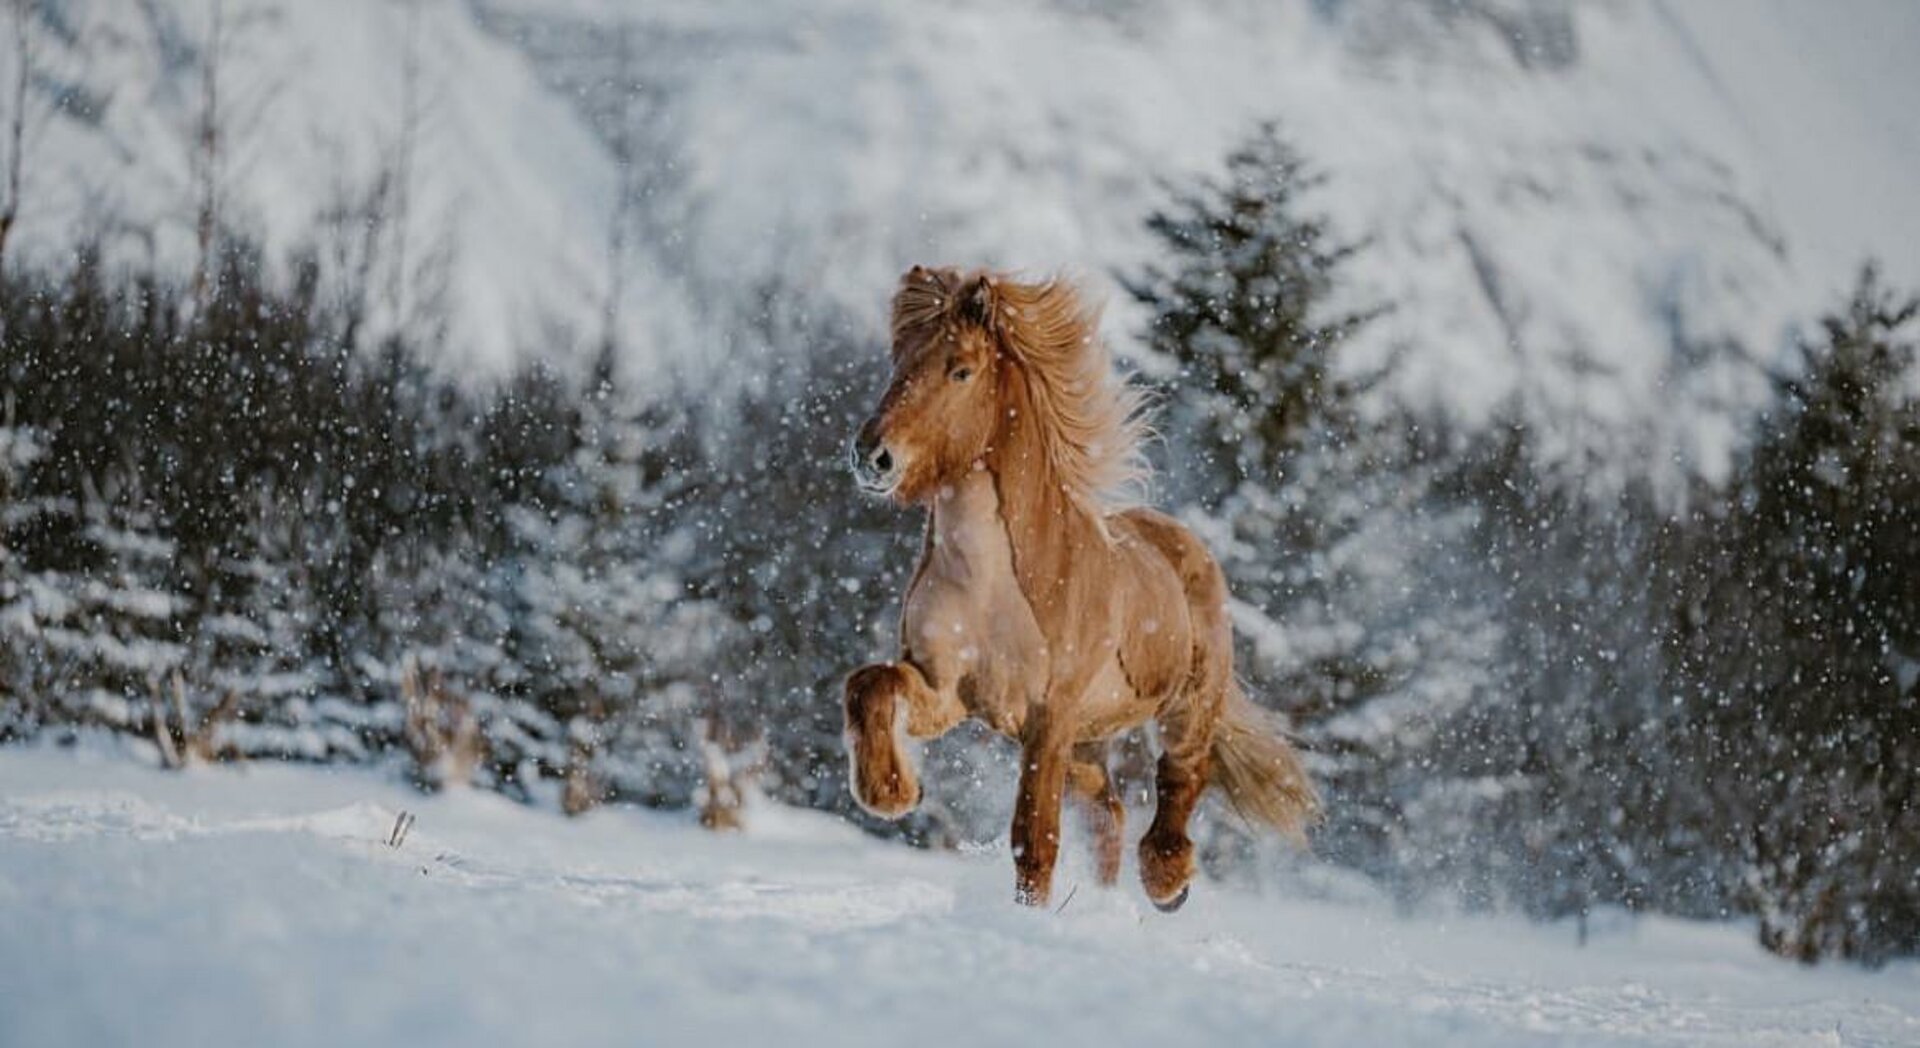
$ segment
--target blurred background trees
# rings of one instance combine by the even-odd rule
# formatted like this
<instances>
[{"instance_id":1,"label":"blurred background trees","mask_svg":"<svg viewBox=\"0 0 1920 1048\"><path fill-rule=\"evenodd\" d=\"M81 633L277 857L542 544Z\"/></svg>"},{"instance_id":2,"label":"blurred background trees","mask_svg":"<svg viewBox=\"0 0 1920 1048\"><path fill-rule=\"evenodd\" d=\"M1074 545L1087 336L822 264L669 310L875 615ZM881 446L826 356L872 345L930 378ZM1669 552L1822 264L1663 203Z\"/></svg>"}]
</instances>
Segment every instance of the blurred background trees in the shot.
<instances>
[{"instance_id":1,"label":"blurred background trees","mask_svg":"<svg viewBox=\"0 0 1920 1048\"><path fill-rule=\"evenodd\" d=\"M844 444L884 379L885 351L853 318L811 308L803 288L759 287L728 356L754 377L723 393L622 370L615 352L482 385L445 372L432 318L370 338L368 295L324 287L309 259L271 267L242 239L220 232L198 309L194 283L108 268L82 249L64 269L0 272L0 738L66 740L107 733L192 759L276 758L384 763L431 789L469 783L575 813L609 801L715 809L753 792L846 812L838 685L845 671L892 645L891 622L919 540L910 516L859 498L843 477ZM1291 720L1331 796L1318 854L1376 878L1410 903L1431 897L1579 919L1600 905L1759 917L1765 944L1793 957L1881 958L1920 950L1920 816L1913 810L1920 732L1920 421L1914 304L1868 272L1782 376L1729 476L1670 494L1633 478L1602 481L1547 455L1522 411L1470 433L1370 394L1395 362L1351 358L1349 337L1391 307L1350 288L1344 264L1368 245L1345 238L1313 204L1323 179L1271 124L1227 156L1221 175L1175 186L1149 223L1161 263L1121 279L1148 319L1142 342L1159 362L1164 499L1209 540L1231 574L1248 690ZM1001 832L1004 747L967 732L933 750L929 807L902 831L920 841L954 842ZM1220 811L1206 853L1217 873L1244 873L1274 860Z\"/></svg>"}]
</instances>

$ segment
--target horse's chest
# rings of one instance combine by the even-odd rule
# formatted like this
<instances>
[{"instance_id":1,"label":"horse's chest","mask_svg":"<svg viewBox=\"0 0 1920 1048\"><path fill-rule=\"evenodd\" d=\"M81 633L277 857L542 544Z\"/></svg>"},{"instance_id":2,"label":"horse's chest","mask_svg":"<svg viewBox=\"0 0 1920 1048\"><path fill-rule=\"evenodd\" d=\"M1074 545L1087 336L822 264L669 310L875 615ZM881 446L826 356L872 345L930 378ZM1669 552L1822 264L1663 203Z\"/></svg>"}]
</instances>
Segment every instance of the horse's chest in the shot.
<instances>
[{"instance_id":1,"label":"horse's chest","mask_svg":"<svg viewBox=\"0 0 1920 1048\"><path fill-rule=\"evenodd\" d=\"M903 622L904 644L937 688L953 687L970 712L1002 731L1016 731L1036 688L1044 679L1043 635L1015 577L1012 549L990 483L964 485L937 504L931 539L922 571L907 598Z\"/></svg>"}]
</instances>

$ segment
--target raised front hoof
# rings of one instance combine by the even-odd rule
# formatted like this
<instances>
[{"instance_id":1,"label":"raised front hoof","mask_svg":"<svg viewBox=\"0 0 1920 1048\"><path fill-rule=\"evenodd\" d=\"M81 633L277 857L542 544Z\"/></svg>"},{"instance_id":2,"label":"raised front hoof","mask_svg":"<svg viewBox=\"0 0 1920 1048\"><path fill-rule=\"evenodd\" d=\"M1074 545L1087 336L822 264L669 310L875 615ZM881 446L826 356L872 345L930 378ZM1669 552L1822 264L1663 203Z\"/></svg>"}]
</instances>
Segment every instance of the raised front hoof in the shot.
<instances>
[{"instance_id":1,"label":"raised front hoof","mask_svg":"<svg viewBox=\"0 0 1920 1048\"><path fill-rule=\"evenodd\" d=\"M863 783L856 778L852 794L861 808L874 816L889 820L901 818L916 809L922 800L922 790L918 782L910 777L895 774L871 783Z\"/></svg>"},{"instance_id":2,"label":"raised front hoof","mask_svg":"<svg viewBox=\"0 0 1920 1048\"><path fill-rule=\"evenodd\" d=\"M904 687L898 667L883 664L864 667L848 678L845 707L849 749L851 789L856 802L869 813L885 819L896 819L916 809L922 798L921 786L897 739L897 720Z\"/></svg>"},{"instance_id":3,"label":"raised front hoof","mask_svg":"<svg viewBox=\"0 0 1920 1048\"><path fill-rule=\"evenodd\" d=\"M1150 898L1149 900L1155 908L1161 912L1170 914L1179 911L1186 903L1190 894L1190 885L1182 887L1177 894L1168 899L1164 900Z\"/></svg>"}]
</instances>

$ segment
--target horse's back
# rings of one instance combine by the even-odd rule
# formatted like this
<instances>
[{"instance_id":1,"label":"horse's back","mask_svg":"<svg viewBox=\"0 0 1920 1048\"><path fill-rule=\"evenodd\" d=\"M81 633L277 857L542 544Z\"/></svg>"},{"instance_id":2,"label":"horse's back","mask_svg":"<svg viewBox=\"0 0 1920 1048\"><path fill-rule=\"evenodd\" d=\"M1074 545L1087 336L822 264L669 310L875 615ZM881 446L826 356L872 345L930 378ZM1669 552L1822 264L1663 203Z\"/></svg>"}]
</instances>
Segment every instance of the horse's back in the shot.
<instances>
[{"instance_id":1,"label":"horse's back","mask_svg":"<svg viewBox=\"0 0 1920 1048\"><path fill-rule=\"evenodd\" d=\"M1196 609L1219 609L1223 614L1227 596L1226 582L1219 565L1205 545L1190 529L1165 513L1146 507L1127 509L1110 519L1122 536L1136 538L1156 550L1177 576L1190 605Z\"/></svg>"},{"instance_id":2,"label":"horse's back","mask_svg":"<svg viewBox=\"0 0 1920 1048\"><path fill-rule=\"evenodd\" d=\"M1117 515L1111 520L1123 543L1130 540L1148 546L1178 588L1178 596L1168 595L1169 601L1184 598L1184 630L1179 631L1179 650L1172 650L1164 643L1174 636L1135 636L1123 644L1137 661L1158 664L1166 673L1161 716L1176 708L1189 712L1217 713L1231 679L1232 645L1231 626L1227 611L1227 588L1223 573L1205 544L1186 527L1164 513L1139 507Z\"/></svg>"}]
</instances>

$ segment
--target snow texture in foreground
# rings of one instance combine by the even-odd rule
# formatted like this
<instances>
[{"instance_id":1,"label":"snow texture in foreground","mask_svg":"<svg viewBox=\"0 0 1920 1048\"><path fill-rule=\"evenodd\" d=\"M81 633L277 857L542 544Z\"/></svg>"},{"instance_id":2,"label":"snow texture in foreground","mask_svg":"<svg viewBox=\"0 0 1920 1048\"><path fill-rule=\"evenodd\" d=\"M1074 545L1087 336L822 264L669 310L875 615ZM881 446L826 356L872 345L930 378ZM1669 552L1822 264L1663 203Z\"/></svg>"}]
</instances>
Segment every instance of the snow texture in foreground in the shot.
<instances>
[{"instance_id":1,"label":"snow texture in foreground","mask_svg":"<svg viewBox=\"0 0 1920 1048\"><path fill-rule=\"evenodd\" d=\"M908 1043L1215 1044L1911 1044L1920 1041L1920 967L1803 969L1761 955L1747 929L1658 920L1616 923L1579 950L1567 929L1482 920L1416 924L1358 905L1255 898L1206 885L1178 918L1154 915L1131 888L1108 894L1082 884L1060 913L1032 913L1009 904L1006 855L938 856L874 842L827 816L762 809L747 836L714 836L677 817L609 811L571 822L484 794L425 799L366 773L267 766L167 775L122 762L13 750L0 760L0 1044L851 1044ZM382 844L401 808L418 812L417 826L398 850ZM1069 864L1059 895L1085 875Z\"/></svg>"}]
</instances>

